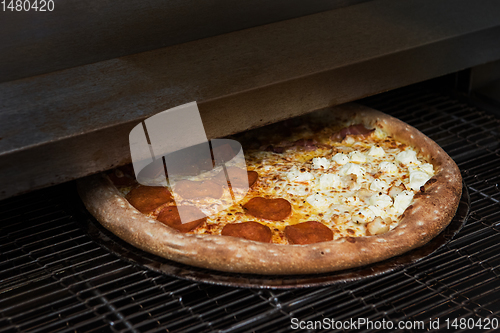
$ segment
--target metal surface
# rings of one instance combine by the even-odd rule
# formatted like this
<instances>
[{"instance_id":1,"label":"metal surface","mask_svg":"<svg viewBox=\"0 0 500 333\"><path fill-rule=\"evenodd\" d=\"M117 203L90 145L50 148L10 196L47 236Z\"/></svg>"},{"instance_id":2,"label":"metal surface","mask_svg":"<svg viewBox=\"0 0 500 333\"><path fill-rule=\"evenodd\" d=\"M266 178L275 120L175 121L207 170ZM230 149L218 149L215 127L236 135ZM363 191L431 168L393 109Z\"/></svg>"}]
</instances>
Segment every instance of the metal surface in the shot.
<instances>
[{"instance_id":1,"label":"metal surface","mask_svg":"<svg viewBox=\"0 0 500 333\"><path fill-rule=\"evenodd\" d=\"M297 0L253 0L239 1L217 0L205 1L123 0L118 3L99 0L80 1L76 0L54 1L54 10L42 12L36 11L0 11L0 82L8 81L109 59L191 41L243 29L356 4L368 0L334 0L328 1L312 0L305 2Z\"/></svg>"},{"instance_id":2,"label":"metal surface","mask_svg":"<svg viewBox=\"0 0 500 333\"><path fill-rule=\"evenodd\" d=\"M364 100L365 104L391 114L413 125L438 142L457 161L470 194L471 210L468 222L452 241L436 253L409 267L379 277L331 286L279 291L231 288L176 279L129 263L103 249L88 236L77 221L71 202L76 196L74 184L59 185L0 202L0 329L4 332L165 332L291 332L291 319L309 320L367 318L373 321L422 321L426 325L440 317L440 330L446 331L446 318L469 319L500 318L500 119L470 104L416 87L409 87Z\"/></svg>"},{"instance_id":3,"label":"metal surface","mask_svg":"<svg viewBox=\"0 0 500 333\"><path fill-rule=\"evenodd\" d=\"M240 274L221 272L193 267L174 262L148 253L133 247L112 234L99 224L85 209L82 204L79 208L81 213L76 215L82 218L83 226L93 240L119 257L128 261L167 275L187 280L225 286L268 289L285 289L323 286L354 281L379 276L396 271L404 267L418 262L445 245L458 233L466 222L470 207L470 200L467 188L464 183L464 188L457 212L450 224L442 233L424 246L397 257L378 263L361 268L331 273L303 275L292 275L286 276L270 275L266 276L262 275Z\"/></svg>"},{"instance_id":4,"label":"metal surface","mask_svg":"<svg viewBox=\"0 0 500 333\"><path fill-rule=\"evenodd\" d=\"M430 2L422 0L380 0L239 31L156 50L6 83L0 84L0 185L0 199L38 188L80 177L130 162L127 138L130 130L142 119L166 109L197 100L209 139L226 135L417 82L500 58L500 20L497 14L500 10L500 1L483 0L480 7L473 0L447 0Z\"/></svg>"}]
</instances>

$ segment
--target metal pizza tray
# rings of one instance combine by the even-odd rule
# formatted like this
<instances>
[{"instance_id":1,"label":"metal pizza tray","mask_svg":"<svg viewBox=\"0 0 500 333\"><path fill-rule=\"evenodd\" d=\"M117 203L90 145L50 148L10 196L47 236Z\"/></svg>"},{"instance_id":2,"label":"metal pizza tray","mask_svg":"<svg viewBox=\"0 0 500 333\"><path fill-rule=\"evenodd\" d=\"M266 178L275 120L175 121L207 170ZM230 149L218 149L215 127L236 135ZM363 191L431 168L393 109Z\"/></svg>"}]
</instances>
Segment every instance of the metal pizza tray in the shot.
<instances>
[{"instance_id":1,"label":"metal pizza tray","mask_svg":"<svg viewBox=\"0 0 500 333\"><path fill-rule=\"evenodd\" d=\"M121 258L132 263L142 266L157 272L182 279L218 285L247 288L274 289L302 288L323 286L354 281L386 274L409 266L425 258L444 246L459 232L466 222L470 207L470 199L467 187L463 184L462 194L457 212L453 219L446 229L424 246L393 258L380 262L358 268L329 273L294 275L258 275L222 272L185 265L148 253L136 248L122 240L104 228L85 208L81 202L79 206L75 207L78 211L75 215L91 238L101 246Z\"/></svg>"}]
</instances>

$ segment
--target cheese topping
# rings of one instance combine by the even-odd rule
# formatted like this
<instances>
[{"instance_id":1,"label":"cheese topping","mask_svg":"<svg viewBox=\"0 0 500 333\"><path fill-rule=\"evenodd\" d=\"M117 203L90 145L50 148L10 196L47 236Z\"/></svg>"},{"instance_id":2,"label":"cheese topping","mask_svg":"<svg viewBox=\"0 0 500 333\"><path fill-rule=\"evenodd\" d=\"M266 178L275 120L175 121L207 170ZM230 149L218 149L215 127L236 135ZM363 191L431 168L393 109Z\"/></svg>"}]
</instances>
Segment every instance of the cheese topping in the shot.
<instances>
[{"instance_id":1,"label":"cheese topping","mask_svg":"<svg viewBox=\"0 0 500 333\"><path fill-rule=\"evenodd\" d=\"M358 179L362 178L365 172L365 169L357 164L349 163L347 163L339 170L339 174L345 176L351 174L356 175Z\"/></svg>"},{"instance_id":2,"label":"cheese topping","mask_svg":"<svg viewBox=\"0 0 500 333\"><path fill-rule=\"evenodd\" d=\"M327 191L333 189L342 189L342 186L341 179L338 175L329 173L325 173L327 174L322 174L319 178L319 180L318 187L320 191Z\"/></svg>"},{"instance_id":3,"label":"cheese topping","mask_svg":"<svg viewBox=\"0 0 500 333\"><path fill-rule=\"evenodd\" d=\"M370 185L370 190L378 192L383 191L389 188L390 186L384 181L380 179L375 179Z\"/></svg>"},{"instance_id":4,"label":"cheese topping","mask_svg":"<svg viewBox=\"0 0 500 333\"><path fill-rule=\"evenodd\" d=\"M308 221L317 221L322 223L333 231L334 239L380 234L396 228L404 212L411 204L414 196L435 173L434 166L426 161L412 148L395 140L378 128L369 135L348 135L340 142L331 138L341 129L310 130L303 124L291 137L281 137L278 131L265 130L259 135L245 139L245 133L242 140L248 170L258 172L258 179L242 201L230 205L227 209L214 213L218 206L214 203L213 208L205 211L210 214L205 222L191 232L199 234L219 234L225 224L254 221L269 227L273 232L272 243L289 244L284 232L286 226ZM292 207L292 214L281 221L272 221L249 215L242 206L255 196L269 199L280 198L287 200ZM245 142L251 143L255 138L283 149L251 149L245 147ZM224 188L223 202L231 203L229 188ZM184 200L176 197L181 203L196 204L196 200ZM301 140L304 144L292 145Z\"/></svg>"},{"instance_id":5,"label":"cheese topping","mask_svg":"<svg viewBox=\"0 0 500 333\"><path fill-rule=\"evenodd\" d=\"M310 173L305 171L301 171L297 169L295 169L290 172L287 173L287 177L289 181L294 182L307 182L313 179L315 177Z\"/></svg>"},{"instance_id":6,"label":"cheese topping","mask_svg":"<svg viewBox=\"0 0 500 333\"><path fill-rule=\"evenodd\" d=\"M330 161L324 157L319 157L321 158L313 158L312 163L313 161L313 167L316 169L320 169L327 170L330 166Z\"/></svg>"},{"instance_id":7,"label":"cheese topping","mask_svg":"<svg viewBox=\"0 0 500 333\"><path fill-rule=\"evenodd\" d=\"M378 146L374 147L371 147L369 151L368 150L368 155L370 156L377 157L381 157L385 155L385 152L383 148Z\"/></svg>"},{"instance_id":8,"label":"cheese topping","mask_svg":"<svg viewBox=\"0 0 500 333\"><path fill-rule=\"evenodd\" d=\"M338 153L333 156L332 160L336 163L340 165L344 165L349 162L349 157L342 153Z\"/></svg>"},{"instance_id":9,"label":"cheese topping","mask_svg":"<svg viewBox=\"0 0 500 333\"><path fill-rule=\"evenodd\" d=\"M394 174L398 172L398 168L394 163L385 161L380 163L379 168L380 171L386 173L392 173Z\"/></svg>"},{"instance_id":10,"label":"cheese topping","mask_svg":"<svg viewBox=\"0 0 500 333\"><path fill-rule=\"evenodd\" d=\"M416 153L413 149L409 148L408 149L396 155L396 160L404 165L417 165L421 163L417 158Z\"/></svg>"},{"instance_id":11,"label":"cheese topping","mask_svg":"<svg viewBox=\"0 0 500 333\"><path fill-rule=\"evenodd\" d=\"M362 163L366 162L366 156L362 153L358 151L352 151L354 152L350 152L348 156L350 161L354 163Z\"/></svg>"},{"instance_id":12,"label":"cheese topping","mask_svg":"<svg viewBox=\"0 0 500 333\"><path fill-rule=\"evenodd\" d=\"M410 191L406 190L398 194L394 199L394 207L398 215L402 214L410 204L412 199L413 199L414 193Z\"/></svg>"}]
</instances>

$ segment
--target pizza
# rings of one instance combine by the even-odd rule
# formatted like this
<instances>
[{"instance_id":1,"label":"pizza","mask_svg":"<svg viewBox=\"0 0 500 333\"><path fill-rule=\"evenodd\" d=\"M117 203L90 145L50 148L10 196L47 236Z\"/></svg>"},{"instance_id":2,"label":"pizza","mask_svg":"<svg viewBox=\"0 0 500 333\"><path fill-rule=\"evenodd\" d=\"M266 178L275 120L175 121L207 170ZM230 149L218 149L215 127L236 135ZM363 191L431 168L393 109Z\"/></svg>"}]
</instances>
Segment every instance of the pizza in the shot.
<instances>
[{"instance_id":1,"label":"pizza","mask_svg":"<svg viewBox=\"0 0 500 333\"><path fill-rule=\"evenodd\" d=\"M462 180L457 165L437 144L413 127L384 113L354 104L350 104L324 110L236 135L234 139L241 143L245 152L246 170L227 163L224 169L210 166L205 173L186 169L186 179L177 179L174 187L138 185L130 166L82 179L78 184L79 192L87 208L103 226L127 242L143 250L168 259L194 266L223 271L256 274L308 274L337 271L363 266L390 258L424 245L441 232L451 221L457 209L462 189ZM239 202L231 201L243 185L248 185L248 192L241 194ZM180 214L192 217L189 223L181 223ZM226 177L230 172L232 181L228 184Z\"/></svg>"}]
</instances>

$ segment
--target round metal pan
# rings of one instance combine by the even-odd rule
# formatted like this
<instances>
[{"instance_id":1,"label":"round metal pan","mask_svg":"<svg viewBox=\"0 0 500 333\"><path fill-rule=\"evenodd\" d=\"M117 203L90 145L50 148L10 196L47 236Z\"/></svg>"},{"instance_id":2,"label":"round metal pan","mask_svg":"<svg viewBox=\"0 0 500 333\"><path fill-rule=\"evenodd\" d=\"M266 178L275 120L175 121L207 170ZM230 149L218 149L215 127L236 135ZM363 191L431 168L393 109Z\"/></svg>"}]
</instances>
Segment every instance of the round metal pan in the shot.
<instances>
[{"instance_id":1,"label":"round metal pan","mask_svg":"<svg viewBox=\"0 0 500 333\"><path fill-rule=\"evenodd\" d=\"M466 222L470 206L470 200L467 188L464 183L461 199L455 217L444 231L424 246L401 255L378 263L354 269L328 273L304 275L254 275L222 272L189 266L156 256L135 248L117 237L100 225L85 209L82 204L80 207L82 224L92 239L104 248L125 260L163 274L187 280L225 286L249 288L276 289L299 288L330 285L338 283L343 283L381 275L398 270L422 260L448 243L461 229Z\"/></svg>"}]
</instances>

